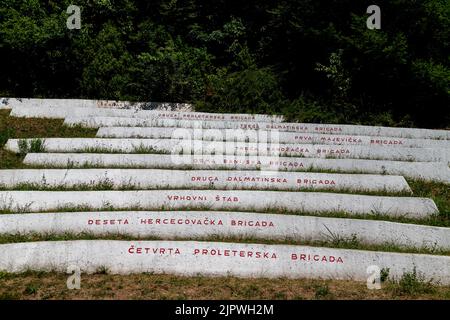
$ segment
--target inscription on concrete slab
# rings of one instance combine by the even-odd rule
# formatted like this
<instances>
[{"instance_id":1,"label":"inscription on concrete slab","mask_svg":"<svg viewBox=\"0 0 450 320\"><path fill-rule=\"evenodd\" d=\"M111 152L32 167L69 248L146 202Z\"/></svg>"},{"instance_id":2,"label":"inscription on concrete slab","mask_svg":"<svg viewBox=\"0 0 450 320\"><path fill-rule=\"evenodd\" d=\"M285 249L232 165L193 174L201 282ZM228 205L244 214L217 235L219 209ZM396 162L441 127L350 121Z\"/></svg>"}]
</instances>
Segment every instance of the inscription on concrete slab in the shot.
<instances>
[{"instance_id":1,"label":"inscription on concrete slab","mask_svg":"<svg viewBox=\"0 0 450 320\"><path fill-rule=\"evenodd\" d=\"M398 278L407 272L411 272L413 268L427 280L433 280L445 285L450 283L450 257L444 256L393 253L286 245L273 245L180 241L92 241L33 242L29 243L0 244L0 271L19 272L27 269L48 271L53 270L65 272L69 265L77 265L83 272L94 273L101 267L114 274L124 274L144 272L169 273L188 275L225 276L229 275L241 277L270 277L344 279L362 281L367 281L367 266L376 265L381 268L390 268L390 277Z\"/></svg>"},{"instance_id":2,"label":"inscription on concrete slab","mask_svg":"<svg viewBox=\"0 0 450 320\"><path fill-rule=\"evenodd\" d=\"M192 170L183 171L179 170L135 169L72 169L68 170L48 169L41 170L35 169L26 169L24 170L0 170L0 188L15 188L26 185L36 188L54 187L67 188L81 186L87 187L92 186L106 186L117 189L130 188L136 189L163 188L177 188L244 189L295 190L304 189L318 189L370 191L411 192L406 180L400 176L366 175L360 174L297 173L249 171L214 171L206 170L202 171Z\"/></svg>"},{"instance_id":3,"label":"inscription on concrete slab","mask_svg":"<svg viewBox=\"0 0 450 320\"><path fill-rule=\"evenodd\" d=\"M316 192L245 191L239 190L228 191L220 190L152 190L148 191L0 191L0 210L18 212L67 211L67 208L74 208L85 207L97 210L112 208L117 210L135 208L152 210L165 209L173 210L185 208L194 209L231 210L258 211L273 210L320 213L339 212L344 212L350 215L369 214L422 218L439 213L437 208L432 199L413 197L388 197Z\"/></svg>"},{"instance_id":4,"label":"inscription on concrete slab","mask_svg":"<svg viewBox=\"0 0 450 320\"><path fill-rule=\"evenodd\" d=\"M172 155L154 154L104 154L82 153L32 153L25 156L24 163L30 165L68 168L87 167L113 167L130 168L203 169L215 170L219 169L279 171L331 170L341 172L356 172L378 174L400 175L410 178L431 181L450 183L450 169L445 163L375 160L349 159L330 159L283 157L229 156L218 157L205 155L199 156L183 157L180 162L174 161Z\"/></svg>"}]
</instances>

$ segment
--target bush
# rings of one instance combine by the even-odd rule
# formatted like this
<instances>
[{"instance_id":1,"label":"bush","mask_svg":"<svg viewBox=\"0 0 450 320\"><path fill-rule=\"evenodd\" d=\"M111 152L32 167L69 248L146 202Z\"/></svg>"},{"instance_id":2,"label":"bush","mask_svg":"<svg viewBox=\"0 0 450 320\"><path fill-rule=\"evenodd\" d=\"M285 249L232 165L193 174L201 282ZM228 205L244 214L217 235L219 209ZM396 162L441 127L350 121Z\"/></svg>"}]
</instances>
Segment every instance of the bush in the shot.
<instances>
[{"instance_id":1,"label":"bush","mask_svg":"<svg viewBox=\"0 0 450 320\"><path fill-rule=\"evenodd\" d=\"M34 295L38 292L38 288L37 286L33 284L28 284L30 285L27 285L24 291L27 295Z\"/></svg>"},{"instance_id":2,"label":"bush","mask_svg":"<svg viewBox=\"0 0 450 320\"><path fill-rule=\"evenodd\" d=\"M138 55L132 70L133 80L127 93L134 98L146 101L188 102L203 98L205 93L206 76L210 71L212 58L204 48L195 48L187 46L180 38L174 40L170 39L165 42L164 46L156 49L151 49Z\"/></svg>"},{"instance_id":3,"label":"bush","mask_svg":"<svg viewBox=\"0 0 450 320\"><path fill-rule=\"evenodd\" d=\"M251 68L229 73L224 70L219 71L218 73L209 77L209 83L207 96L205 101L197 102L197 110L201 111L212 110L219 112L254 113L273 114L281 111L287 102L281 90L279 82L277 78L270 68L263 68L249 67Z\"/></svg>"}]
</instances>

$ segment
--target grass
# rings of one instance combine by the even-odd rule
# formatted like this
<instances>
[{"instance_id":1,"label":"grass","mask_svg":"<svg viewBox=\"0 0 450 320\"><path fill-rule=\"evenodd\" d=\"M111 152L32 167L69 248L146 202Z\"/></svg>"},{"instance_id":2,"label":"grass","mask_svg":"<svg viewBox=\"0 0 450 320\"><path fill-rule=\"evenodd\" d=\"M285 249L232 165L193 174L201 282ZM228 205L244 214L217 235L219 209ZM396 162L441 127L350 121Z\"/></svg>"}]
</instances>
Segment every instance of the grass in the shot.
<instances>
[{"instance_id":1,"label":"grass","mask_svg":"<svg viewBox=\"0 0 450 320\"><path fill-rule=\"evenodd\" d=\"M27 166L22 163L24 158L24 155L17 154L7 151L0 146L0 169L10 169L27 168Z\"/></svg>"},{"instance_id":2,"label":"grass","mask_svg":"<svg viewBox=\"0 0 450 320\"><path fill-rule=\"evenodd\" d=\"M3 274L0 278L0 299L6 300L23 299L41 300L46 299L80 299L161 300L169 300L190 299L196 300L209 299L236 299L241 300L250 299L265 300L269 299L280 300L311 300L320 299L359 300L370 299L380 300L395 299L401 300L414 299L436 299L446 300L450 299L450 286L431 286L432 290L415 290L411 293L402 289L402 294L398 293L398 285L394 282L386 281L380 290L369 290L364 282L359 282L343 280L322 280L277 278L268 280L264 278L252 279L245 279L234 277L205 277L201 276L187 277L163 274L155 274L113 275L101 272L91 275L81 274L81 290L69 290L66 284L69 274L51 272L49 273L28 271L20 274ZM403 283L399 288L407 288Z\"/></svg>"},{"instance_id":3,"label":"grass","mask_svg":"<svg viewBox=\"0 0 450 320\"><path fill-rule=\"evenodd\" d=\"M170 154L170 152L162 150L159 150L152 147L146 146L145 145L141 143L139 146L134 147L133 153L142 154Z\"/></svg>"},{"instance_id":4,"label":"grass","mask_svg":"<svg viewBox=\"0 0 450 320\"><path fill-rule=\"evenodd\" d=\"M37 138L62 138L60 137L69 138L73 137L84 138L95 138L98 129L90 129L79 126L63 126L63 119L52 119L30 118L21 118L9 117L10 110L0 110L0 143L5 143L7 139L12 138L18 139Z\"/></svg>"},{"instance_id":5,"label":"grass","mask_svg":"<svg viewBox=\"0 0 450 320\"><path fill-rule=\"evenodd\" d=\"M315 288L315 294L314 298L317 300L324 299L331 299L333 298L333 294L332 296L328 283L323 283L325 284L318 284L314 286Z\"/></svg>"},{"instance_id":6,"label":"grass","mask_svg":"<svg viewBox=\"0 0 450 320\"><path fill-rule=\"evenodd\" d=\"M25 168L26 166L22 164L24 153L20 154L14 154L3 149L3 145L11 138L18 139L33 139L34 142L25 147L31 151L42 149L42 138L49 138L53 137L66 138L76 137L95 138L98 129L87 129L80 126L72 126L74 127L63 126L63 120L53 119L19 118L9 117L10 110L0 110L0 169L15 168ZM22 149L26 146L23 144Z\"/></svg>"},{"instance_id":7,"label":"grass","mask_svg":"<svg viewBox=\"0 0 450 320\"><path fill-rule=\"evenodd\" d=\"M109 273L109 271L107 267L106 266L102 266L100 267L96 270L95 274L101 274L105 275Z\"/></svg>"},{"instance_id":8,"label":"grass","mask_svg":"<svg viewBox=\"0 0 450 320\"><path fill-rule=\"evenodd\" d=\"M392 280L388 283L393 293L397 296L411 296L415 297L426 294L434 294L437 289L431 280L426 282L423 275L417 273L416 268L414 268L413 271L404 273L402 277L398 280Z\"/></svg>"},{"instance_id":9,"label":"grass","mask_svg":"<svg viewBox=\"0 0 450 320\"><path fill-rule=\"evenodd\" d=\"M38 291L38 287L34 284L28 284L25 289L24 292L24 294L29 295L35 295Z\"/></svg>"}]
</instances>

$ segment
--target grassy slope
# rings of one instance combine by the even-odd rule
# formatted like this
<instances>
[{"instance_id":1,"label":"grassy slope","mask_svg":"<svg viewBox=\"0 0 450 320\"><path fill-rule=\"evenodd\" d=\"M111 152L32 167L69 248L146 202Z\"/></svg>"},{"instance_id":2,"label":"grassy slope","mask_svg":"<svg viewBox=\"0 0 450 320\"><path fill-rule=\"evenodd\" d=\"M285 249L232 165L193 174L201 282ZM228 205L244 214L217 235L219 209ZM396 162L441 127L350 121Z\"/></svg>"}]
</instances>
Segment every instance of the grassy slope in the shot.
<instances>
[{"instance_id":1,"label":"grassy slope","mask_svg":"<svg viewBox=\"0 0 450 320\"><path fill-rule=\"evenodd\" d=\"M0 110L0 146L2 147L9 138L32 138L59 137L63 138L76 137L95 137L97 130L77 127L69 127L63 126L63 120L49 119L26 119L9 117L10 110ZM0 151L0 169L13 168L22 168L25 166L22 163L23 157L6 151L2 148Z\"/></svg>"},{"instance_id":2,"label":"grassy slope","mask_svg":"<svg viewBox=\"0 0 450 320\"><path fill-rule=\"evenodd\" d=\"M83 276L82 290L72 291L66 289L66 275L53 273L28 273L18 275L0 274L0 298L49 299L73 298L176 299L184 298L193 299L304 299L389 299L393 298L450 299L450 288L429 286L414 278L408 277L399 282L387 282L381 290L368 290L365 284L350 281L300 280L277 279L272 280L258 279L217 278L211 279L200 277L181 277L165 275L139 275L121 276L100 274ZM17 119L9 117L9 111L0 110L0 146L4 145L8 138L76 137L95 137L96 130L80 128L69 128L62 126L63 120L33 119ZM444 184L409 181L416 196L433 198L442 213L433 224L448 226L450 219L450 188ZM13 168L24 168L22 157L0 149L0 169Z\"/></svg>"}]
</instances>

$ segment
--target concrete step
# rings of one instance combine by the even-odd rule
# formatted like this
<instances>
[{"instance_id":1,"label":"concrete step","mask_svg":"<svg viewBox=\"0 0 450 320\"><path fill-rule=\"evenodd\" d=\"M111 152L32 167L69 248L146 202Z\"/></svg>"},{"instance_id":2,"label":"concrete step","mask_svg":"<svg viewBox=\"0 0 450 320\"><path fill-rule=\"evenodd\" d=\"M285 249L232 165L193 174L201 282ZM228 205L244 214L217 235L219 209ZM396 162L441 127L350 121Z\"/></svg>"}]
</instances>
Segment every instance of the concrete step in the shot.
<instances>
[{"instance_id":1,"label":"concrete step","mask_svg":"<svg viewBox=\"0 0 450 320\"><path fill-rule=\"evenodd\" d=\"M385 215L395 217L426 218L439 212L433 200L425 198L411 197L393 197L358 195L320 192L302 192L223 190L153 190L149 191L0 191L0 210L12 213L54 211L66 211L72 208L88 208L92 210L112 209L119 210L129 210L134 207L140 210L178 210L187 208L192 209L262 211L273 210L318 213L344 212L350 215Z\"/></svg>"},{"instance_id":2,"label":"concrete step","mask_svg":"<svg viewBox=\"0 0 450 320\"><path fill-rule=\"evenodd\" d=\"M24 98L0 98L0 108L22 108L31 107L46 108L50 107L55 108L63 108L67 107L72 108L92 108L115 109L146 110L161 110L176 111L191 112L193 108L192 105L184 103L150 102L133 102L123 101L101 100L71 99L46 99Z\"/></svg>"},{"instance_id":3,"label":"concrete step","mask_svg":"<svg viewBox=\"0 0 450 320\"><path fill-rule=\"evenodd\" d=\"M0 245L0 270L10 272L22 272L28 270L66 272L68 267L78 266L83 273L93 273L103 268L114 274L125 274L146 272L157 273L169 273L190 276L202 275L209 276L266 277L311 278L353 280L367 282L369 267L378 271L388 268L390 278L398 279L405 273L415 270L427 280L437 281L444 285L450 284L450 256L379 252L315 247L306 246L276 245L182 241L116 241L86 240L84 241L56 241L21 243Z\"/></svg>"},{"instance_id":4,"label":"concrete step","mask_svg":"<svg viewBox=\"0 0 450 320\"><path fill-rule=\"evenodd\" d=\"M328 145L296 144L265 144L238 142L213 142L197 140L157 139L115 139L93 138L44 138L43 143L43 151L48 152L70 152L119 153L156 153L161 152L176 155L189 155L193 154L198 155L206 154L211 155L228 155L297 156L311 158L369 159L378 160L413 161L426 162L442 162L450 165L450 149L434 148L410 148L375 146L350 146ZM5 146L7 150L18 153L21 151L20 145L21 139L9 139ZM29 146L33 139L28 139Z\"/></svg>"},{"instance_id":5,"label":"concrete step","mask_svg":"<svg viewBox=\"0 0 450 320\"><path fill-rule=\"evenodd\" d=\"M258 143L284 143L293 144L297 143L306 144L354 145L388 146L393 147L423 147L450 148L450 140L420 139L415 139L369 136L347 135L327 134L283 132L247 129L199 129L160 127L102 127L98 129L97 138L141 138L164 139L184 139L189 138L193 140L220 141L236 141Z\"/></svg>"},{"instance_id":6,"label":"concrete step","mask_svg":"<svg viewBox=\"0 0 450 320\"><path fill-rule=\"evenodd\" d=\"M196 112L187 112L152 110L130 109L98 108L77 107L67 106L50 107L40 106L22 106L18 107L13 107L10 116L14 117L35 118L42 118L63 119L67 117L126 117L144 119L172 119L204 121L214 120L219 121L247 121L252 122L256 121L269 122L280 122L284 119L281 116L241 114L208 113Z\"/></svg>"},{"instance_id":7,"label":"concrete step","mask_svg":"<svg viewBox=\"0 0 450 320\"><path fill-rule=\"evenodd\" d=\"M64 122L67 125L80 125L93 128L108 127L168 127L214 129L247 129L270 130L277 130L281 132L314 133L319 133L345 135L354 135L373 136L430 139L437 139L450 140L450 130L441 130L410 128L383 127L371 126L349 125L322 124L304 123L276 123L262 122L214 121L194 121L170 119L144 119L132 118L110 117L67 117Z\"/></svg>"},{"instance_id":8,"label":"concrete step","mask_svg":"<svg viewBox=\"0 0 450 320\"><path fill-rule=\"evenodd\" d=\"M450 184L450 169L445 163L375 160L341 159L298 158L290 157L267 157L245 156L224 156L220 157L204 155L179 158L172 155L154 154L106 154L84 153L28 153L24 159L24 165L66 168L91 167L148 168L181 169L199 169L216 170L220 169L235 170L287 171L311 171L330 170L339 172L381 174L386 175L400 175L408 178L429 181L441 182Z\"/></svg>"},{"instance_id":9,"label":"concrete step","mask_svg":"<svg viewBox=\"0 0 450 320\"><path fill-rule=\"evenodd\" d=\"M193 239L204 239L210 237L216 237L273 240L318 241L322 242L345 241L357 241L362 244L377 245L389 244L409 248L423 249L450 250L450 228L372 220L289 215L234 212L200 211L136 211L114 212L81 212L8 214L0 215L0 234L18 235L37 234L51 234L55 235L70 234L90 234L99 236L112 235L125 235L133 237L158 237L166 239L188 238Z\"/></svg>"},{"instance_id":10,"label":"concrete step","mask_svg":"<svg viewBox=\"0 0 450 320\"><path fill-rule=\"evenodd\" d=\"M332 190L348 192L353 191L362 193L369 191L396 192L412 192L404 178L400 176L353 174L305 173L293 173L269 171L265 172L257 171L231 171L189 170L127 169L25 169L23 170L0 170L0 188L9 189L25 186L36 188L50 188L97 187L106 186L116 189L146 189L163 188L176 189L180 188L189 189L207 188L214 189L240 189L295 190L309 189L316 190Z\"/></svg>"}]
</instances>

